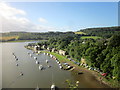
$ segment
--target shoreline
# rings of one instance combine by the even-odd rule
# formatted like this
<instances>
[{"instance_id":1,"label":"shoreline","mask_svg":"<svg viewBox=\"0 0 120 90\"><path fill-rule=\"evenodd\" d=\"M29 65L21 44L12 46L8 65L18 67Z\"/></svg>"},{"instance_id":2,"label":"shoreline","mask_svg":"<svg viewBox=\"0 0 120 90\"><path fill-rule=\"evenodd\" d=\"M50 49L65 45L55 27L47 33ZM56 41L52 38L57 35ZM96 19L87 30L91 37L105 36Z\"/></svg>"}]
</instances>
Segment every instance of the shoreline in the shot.
<instances>
[{"instance_id":1,"label":"shoreline","mask_svg":"<svg viewBox=\"0 0 120 90\"><path fill-rule=\"evenodd\" d=\"M79 66L75 64L64 56L60 55L62 57L67 59L60 61L62 60L58 60L62 63L65 62L69 64L71 66L75 67L74 70L70 71L71 72L74 74L78 73L80 71L84 71L82 72L88 73L91 75L91 78L88 79L97 80L97 82L101 84L102 87L102 85L106 87L105 88L107 87L108 88L113 88L111 85L103 80L100 79L100 74L94 71L90 70L89 70L86 68ZM57 53L45 51L41 51L44 53L48 53L55 56L57 58L55 55L56 54L57 56ZM83 74L84 74L85 73L83 73ZM79 77L79 76L78 75L78 77ZM102 77L102 76L101 75L101 77Z\"/></svg>"},{"instance_id":2,"label":"shoreline","mask_svg":"<svg viewBox=\"0 0 120 90\"><path fill-rule=\"evenodd\" d=\"M111 88L113 87L106 82L102 80L101 82L101 80L99 74L100 76L100 74L94 71L86 69L86 68L80 66L74 65L72 65L76 68L73 70L73 73L78 73L79 71L86 72L92 75L92 78L96 80L102 85L104 85L109 88Z\"/></svg>"},{"instance_id":3,"label":"shoreline","mask_svg":"<svg viewBox=\"0 0 120 90\"><path fill-rule=\"evenodd\" d=\"M74 70L70 71L71 72L75 73L73 72L77 73L81 70L87 72L92 75L93 76L91 76L93 80L97 80L101 85L102 86L103 85L107 86L104 88L108 87L109 88L118 88L118 86L114 86L114 84L118 84L116 83L112 84L114 83L110 81L106 81L108 80L106 79L105 78L101 76L101 74L92 70L88 70L88 69L81 66L79 66L73 62L68 59L67 57L54 52L51 52L47 50L40 50L41 53L48 53L56 57L60 62L61 63L67 63L71 66L75 67Z\"/></svg>"}]
</instances>

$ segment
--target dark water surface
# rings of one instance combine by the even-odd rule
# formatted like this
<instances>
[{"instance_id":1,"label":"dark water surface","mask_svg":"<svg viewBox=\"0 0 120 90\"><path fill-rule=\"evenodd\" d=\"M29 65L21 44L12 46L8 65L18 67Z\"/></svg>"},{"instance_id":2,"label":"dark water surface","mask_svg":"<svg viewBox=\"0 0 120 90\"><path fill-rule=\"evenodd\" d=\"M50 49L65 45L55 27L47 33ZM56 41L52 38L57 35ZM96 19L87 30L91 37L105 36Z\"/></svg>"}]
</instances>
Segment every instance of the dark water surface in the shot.
<instances>
[{"instance_id":1,"label":"dark water surface","mask_svg":"<svg viewBox=\"0 0 120 90\"><path fill-rule=\"evenodd\" d=\"M19 42L15 43L2 43L2 87L5 88L36 88L37 86L41 88L50 88L50 87L52 83L55 83L55 85L61 88L67 87L68 86L66 82L65 84L65 80L68 79L73 82L74 82L79 79L80 83L79 87L84 88L102 87L106 87L105 85L101 85L98 81L93 80L93 83L92 81L88 81L90 80L89 77L90 77L89 73L84 74L80 76L79 77L74 75L72 72L68 71L61 70L58 65L53 59L46 55L42 54L38 55L34 54L32 54L32 51L25 48L23 47L29 42ZM37 60L43 65L44 69L45 70L39 70L38 66L40 66L35 63L34 57L34 56L37 57ZM50 69L49 67L48 69L47 64L45 61L46 59L50 61L49 62L48 64L52 66ZM18 61L17 62L12 54L14 52L18 59ZM28 52L30 52L33 56L31 58L29 54L28 56ZM20 76L20 73L23 72L23 76ZM15 65L18 63L18 66Z\"/></svg>"}]
</instances>

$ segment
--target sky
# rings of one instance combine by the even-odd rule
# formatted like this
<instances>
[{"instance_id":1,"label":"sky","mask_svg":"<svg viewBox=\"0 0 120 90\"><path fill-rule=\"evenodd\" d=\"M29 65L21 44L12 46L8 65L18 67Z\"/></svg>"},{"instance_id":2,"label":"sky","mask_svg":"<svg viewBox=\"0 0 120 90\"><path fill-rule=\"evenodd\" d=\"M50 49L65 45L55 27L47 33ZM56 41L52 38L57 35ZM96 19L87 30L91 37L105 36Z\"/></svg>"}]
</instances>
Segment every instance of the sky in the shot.
<instances>
[{"instance_id":1,"label":"sky","mask_svg":"<svg viewBox=\"0 0 120 90\"><path fill-rule=\"evenodd\" d=\"M81 29L87 28L100 27L106 27L117 26L118 24L118 3L116 2L10 2L0 2L0 16L1 16L0 20L2 24L1 23L2 31L0 32L20 31L33 32L41 32L56 31L60 31L64 32L69 31L77 31Z\"/></svg>"}]
</instances>

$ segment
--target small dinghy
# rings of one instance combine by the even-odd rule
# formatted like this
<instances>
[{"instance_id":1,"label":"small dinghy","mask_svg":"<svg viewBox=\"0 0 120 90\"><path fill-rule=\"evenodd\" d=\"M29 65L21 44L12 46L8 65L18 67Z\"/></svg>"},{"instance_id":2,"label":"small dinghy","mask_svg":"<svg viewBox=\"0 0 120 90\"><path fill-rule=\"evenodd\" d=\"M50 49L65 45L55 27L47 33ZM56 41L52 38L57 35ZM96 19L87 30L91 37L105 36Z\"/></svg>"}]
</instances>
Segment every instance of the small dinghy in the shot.
<instances>
[{"instance_id":1,"label":"small dinghy","mask_svg":"<svg viewBox=\"0 0 120 90\"><path fill-rule=\"evenodd\" d=\"M16 61L18 61L18 58L16 58Z\"/></svg>"},{"instance_id":2,"label":"small dinghy","mask_svg":"<svg viewBox=\"0 0 120 90\"><path fill-rule=\"evenodd\" d=\"M36 64L39 64L39 61L36 61Z\"/></svg>"},{"instance_id":3,"label":"small dinghy","mask_svg":"<svg viewBox=\"0 0 120 90\"><path fill-rule=\"evenodd\" d=\"M34 57L35 60L37 60L37 57Z\"/></svg>"},{"instance_id":4,"label":"small dinghy","mask_svg":"<svg viewBox=\"0 0 120 90\"><path fill-rule=\"evenodd\" d=\"M16 59L17 58L14 54L14 58Z\"/></svg>"},{"instance_id":5,"label":"small dinghy","mask_svg":"<svg viewBox=\"0 0 120 90\"><path fill-rule=\"evenodd\" d=\"M48 65L47 64L48 68L49 68L52 66Z\"/></svg>"},{"instance_id":6,"label":"small dinghy","mask_svg":"<svg viewBox=\"0 0 120 90\"><path fill-rule=\"evenodd\" d=\"M23 76L23 73L21 71L20 76Z\"/></svg>"}]
</instances>

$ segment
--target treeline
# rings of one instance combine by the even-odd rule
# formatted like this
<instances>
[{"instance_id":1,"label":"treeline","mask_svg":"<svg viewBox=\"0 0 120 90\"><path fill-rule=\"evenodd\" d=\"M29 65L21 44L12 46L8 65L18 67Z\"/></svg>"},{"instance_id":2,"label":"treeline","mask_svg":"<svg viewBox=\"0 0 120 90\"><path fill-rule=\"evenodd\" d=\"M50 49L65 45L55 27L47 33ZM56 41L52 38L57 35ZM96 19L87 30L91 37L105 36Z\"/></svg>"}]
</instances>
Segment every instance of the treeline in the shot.
<instances>
[{"instance_id":1,"label":"treeline","mask_svg":"<svg viewBox=\"0 0 120 90\"><path fill-rule=\"evenodd\" d=\"M75 35L74 32L50 32L42 33L38 33L24 32L11 32L7 33L1 33L0 35L3 37L9 37L16 36L19 38L15 39L15 38L11 40L47 40L54 37L55 38L60 37L73 36ZM4 41L3 39L2 41ZM6 41L6 40L5 39L5 41ZM8 41L9 41L9 40L8 39Z\"/></svg>"},{"instance_id":2,"label":"treeline","mask_svg":"<svg viewBox=\"0 0 120 90\"><path fill-rule=\"evenodd\" d=\"M110 38L113 34L117 34L119 32L120 35L120 27L116 26L117 27L111 27L97 28L89 28L81 30L80 31L85 33L89 35L95 36L99 36L105 38Z\"/></svg>"},{"instance_id":3,"label":"treeline","mask_svg":"<svg viewBox=\"0 0 120 90\"><path fill-rule=\"evenodd\" d=\"M10 41L14 40L12 41L19 40L49 40L50 38L54 38L63 37L63 38L67 36L75 36L76 38L80 38L82 36L98 36L104 38L109 38L114 34L120 34L120 27L108 27L104 28L90 28L78 31L79 32L49 32L43 33L27 32L12 32L4 33L0 33L0 36L1 38L4 37L3 39L0 39L0 41ZM11 40L11 37L18 37L16 38L12 38Z\"/></svg>"},{"instance_id":4,"label":"treeline","mask_svg":"<svg viewBox=\"0 0 120 90\"><path fill-rule=\"evenodd\" d=\"M67 51L68 55L70 55L70 57L75 59L80 62L82 57L83 58L84 58L89 66L96 68L100 70L100 72L107 73L106 79L107 78L109 80L113 80L119 82L120 82L120 43L119 38L120 40L120 34L114 34L108 39L81 39L77 37L79 36L68 36L64 38L54 38L50 39L46 42L44 42L40 43L48 46L48 47L55 48L59 50L60 49Z\"/></svg>"}]
</instances>

